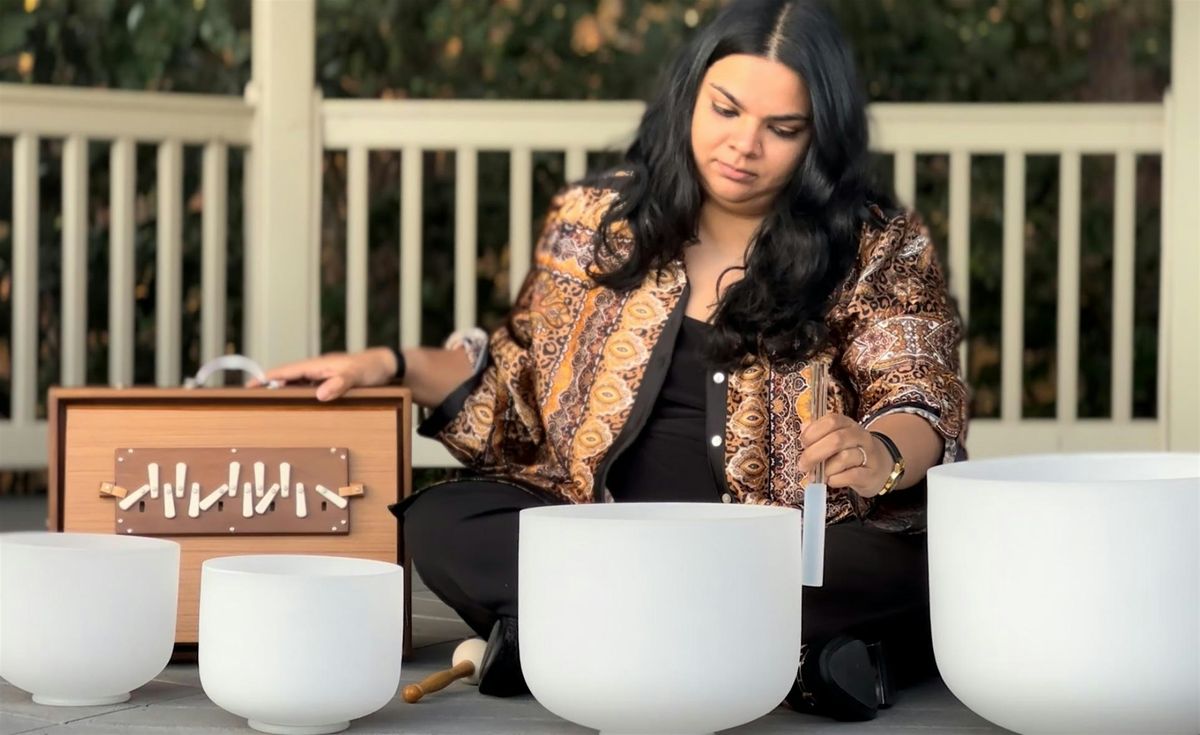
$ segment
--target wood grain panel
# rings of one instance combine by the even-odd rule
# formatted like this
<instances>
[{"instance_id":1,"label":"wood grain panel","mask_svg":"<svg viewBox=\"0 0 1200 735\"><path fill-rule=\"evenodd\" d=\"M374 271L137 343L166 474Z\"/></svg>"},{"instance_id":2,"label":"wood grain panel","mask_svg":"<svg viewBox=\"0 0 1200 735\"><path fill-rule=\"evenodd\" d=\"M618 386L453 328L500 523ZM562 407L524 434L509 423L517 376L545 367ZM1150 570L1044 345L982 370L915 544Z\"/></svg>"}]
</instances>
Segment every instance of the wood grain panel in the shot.
<instances>
[{"instance_id":1,"label":"wood grain panel","mask_svg":"<svg viewBox=\"0 0 1200 735\"><path fill-rule=\"evenodd\" d=\"M385 388L351 393L352 400L321 404L314 400L312 389L287 389L268 392L235 390L53 389L50 443L60 453L52 464L57 491L51 506L51 527L74 532L113 533L114 502L99 495L100 482L113 479L114 450L119 447L188 448L242 446L269 447L336 446L349 448L350 476L367 487L366 495L353 499L353 521L350 534L311 536L168 536L182 545L177 644L197 641L200 568L205 559L221 556L267 553L320 554L405 563L397 521L385 507L410 493L409 391ZM410 607L406 593L405 636L408 648Z\"/></svg>"}]
</instances>

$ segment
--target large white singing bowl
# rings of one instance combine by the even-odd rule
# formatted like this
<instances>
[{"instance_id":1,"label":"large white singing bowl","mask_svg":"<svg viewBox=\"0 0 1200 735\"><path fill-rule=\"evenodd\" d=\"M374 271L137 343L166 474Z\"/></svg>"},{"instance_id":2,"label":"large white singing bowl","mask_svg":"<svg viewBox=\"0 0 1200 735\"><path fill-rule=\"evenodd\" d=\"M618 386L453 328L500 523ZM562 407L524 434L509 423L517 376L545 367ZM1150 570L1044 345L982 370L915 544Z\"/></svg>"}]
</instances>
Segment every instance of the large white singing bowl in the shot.
<instances>
[{"instance_id":1,"label":"large white singing bowl","mask_svg":"<svg viewBox=\"0 0 1200 735\"><path fill-rule=\"evenodd\" d=\"M929 549L933 640L938 668L952 692L980 716L1019 733L1175 733L1197 735L1200 726L1200 454L1093 454L1022 457L967 462L933 468L929 474Z\"/></svg>"},{"instance_id":2,"label":"large white singing bowl","mask_svg":"<svg viewBox=\"0 0 1200 735\"><path fill-rule=\"evenodd\" d=\"M778 707L794 681L801 645L801 513L793 509L715 504L631 503L545 507L521 511L519 538L519 639L524 676L535 698L556 716L609 733L708 733L746 723Z\"/></svg>"},{"instance_id":3,"label":"large white singing bowl","mask_svg":"<svg viewBox=\"0 0 1200 735\"><path fill-rule=\"evenodd\" d=\"M92 534L28 532L0 535L0 677L33 694L33 701L46 705L73 706L109 704L128 700L132 691L159 675L169 661L175 636L180 550L178 543L154 538Z\"/></svg>"},{"instance_id":4,"label":"large white singing bowl","mask_svg":"<svg viewBox=\"0 0 1200 735\"><path fill-rule=\"evenodd\" d=\"M379 710L395 696L401 673L403 618L403 568L386 562L325 556L267 555L214 558L202 564L199 630L199 672L204 692L221 708L248 719L251 728L270 733L314 735L347 729L349 721Z\"/></svg>"}]
</instances>

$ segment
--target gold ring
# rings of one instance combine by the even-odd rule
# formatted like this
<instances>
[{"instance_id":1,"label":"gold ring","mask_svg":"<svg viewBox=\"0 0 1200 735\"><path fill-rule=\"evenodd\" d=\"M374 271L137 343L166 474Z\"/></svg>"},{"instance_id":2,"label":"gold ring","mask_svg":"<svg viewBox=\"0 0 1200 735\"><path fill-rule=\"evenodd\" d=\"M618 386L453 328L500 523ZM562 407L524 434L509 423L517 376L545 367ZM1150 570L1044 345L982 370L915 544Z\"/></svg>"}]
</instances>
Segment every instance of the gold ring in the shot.
<instances>
[{"instance_id":1,"label":"gold ring","mask_svg":"<svg viewBox=\"0 0 1200 735\"><path fill-rule=\"evenodd\" d=\"M867 453L863 447L860 445L856 447L862 455L862 461L858 467L861 468L866 466L868 459Z\"/></svg>"}]
</instances>

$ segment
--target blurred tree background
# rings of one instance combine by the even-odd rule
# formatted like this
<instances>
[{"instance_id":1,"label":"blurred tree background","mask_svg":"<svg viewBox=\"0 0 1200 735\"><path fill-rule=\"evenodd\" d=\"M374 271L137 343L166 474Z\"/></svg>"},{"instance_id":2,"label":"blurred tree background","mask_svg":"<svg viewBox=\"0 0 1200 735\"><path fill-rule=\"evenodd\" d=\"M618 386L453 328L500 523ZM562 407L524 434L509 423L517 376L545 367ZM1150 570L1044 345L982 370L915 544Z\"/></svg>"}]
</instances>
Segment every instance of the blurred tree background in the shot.
<instances>
[{"instance_id":1,"label":"blurred tree background","mask_svg":"<svg viewBox=\"0 0 1200 735\"><path fill-rule=\"evenodd\" d=\"M326 98L645 99L653 92L666 59L724 4L715 0L317 0L316 82ZM1170 1L1151 0L829 0L854 44L868 96L878 102L1159 102L1169 81ZM239 95L250 77L250 1L244 0L3 0L0 4L0 82ZM1023 409L1025 416L1054 416L1058 165L1055 157L1030 157L1027 163L1025 370ZM1113 157L1084 156L1079 416L1110 415ZM1003 163L999 156L976 156L972 168L969 361L974 416L999 415L1000 318ZM1138 157L1134 416L1154 416L1157 366L1160 159ZM394 342L398 336L399 153L375 150L370 157L370 341ZM451 330L454 162L449 150L425 153L423 289L425 343L436 344ZM39 356L41 389L58 381L61 217L61 143L47 139L40 157ZM485 326L498 324L507 305L508 155L480 153L479 300ZM107 383L108 145L102 141L90 143L89 252L89 383ZM328 350L344 346L345 155L325 153L322 229L322 348ZM138 148L136 383L153 383L155 210L154 147L141 144ZM199 365L200 149L187 146L185 156L183 373L192 375ZM0 139L0 415L7 415L10 382L12 139ZM241 155L230 151L228 351L241 345ZM943 249L947 239L948 156L918 156L917 205ZM561 154L535 154L535 218L564 179ZM0 490L44 487L44 473L0 474ZM591 155L589 166L609 166L618 154ZM879 175L890 182L890 159L878 157Z\"/></svg>"}]
</instances>

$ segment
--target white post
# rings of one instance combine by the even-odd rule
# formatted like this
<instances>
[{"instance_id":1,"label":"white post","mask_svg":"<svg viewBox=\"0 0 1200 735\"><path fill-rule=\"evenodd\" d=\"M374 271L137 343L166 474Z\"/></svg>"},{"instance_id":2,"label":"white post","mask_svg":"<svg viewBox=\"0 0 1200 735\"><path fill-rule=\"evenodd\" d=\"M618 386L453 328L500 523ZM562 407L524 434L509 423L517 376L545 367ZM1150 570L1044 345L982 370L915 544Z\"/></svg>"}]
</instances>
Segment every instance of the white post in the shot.
<instances>
[{"instance_id":1,"label":"white post","mask_svg":"<svg viewBox=\"0 0 1200 735\"><path fill-rule=\"evenodd\" d=\"M1200 209L1200 0L1173 0L1171 86L1166 99L1166 136L1163 157L1163 220L1162 295L1163 342L1160 354L1160 385L1159 408L1166 427L1166 448L1176 451L1200 451L1200 342L1197 338L1197 325L1200 321L1200 239L1194 229L1194 216Z\"/></svg>"},{"instance_id":2,"label":"white post","mask_svg":"<svg viewBox=\"0 0 1200 735\"><path fill-rule=\"evenodd\" d=\"M88 158L88 139L80 135L71 135L66 139L62 155L62 254L61 381L64 386L79 386L86 384L87 352L87 308Z\"/></svg>"},{"instance_id":3,"label":"white post","mask_svg":"<svg viewBox=\"0 0 1200 735\"><path fill-rule=\"evenodd\" d=\"M18 426L30 426L36 419L38 388L38 304L39 152L39 137L34 133L20 133L15 138L13 146L12 314L11 363L11 421Z\"/></svg>"},{"instance_id":4,"label":"white post","mask_svg":"<svg viewBox=\"0 0 1200 735\"><path fill-rule=\"evenodd\" d=\"M314 108L315 0L255 0L252 9L252 80L246 96L255 108L253 148L253 236L246 246L247 271L245 303L247 310L245 351L265 367L311 356L316 350L316 325L311 324L314 300L318 301L313 210L320 205L315 201L313 179L316 169L316 112Z\"/></svg>"}]
</instances>

